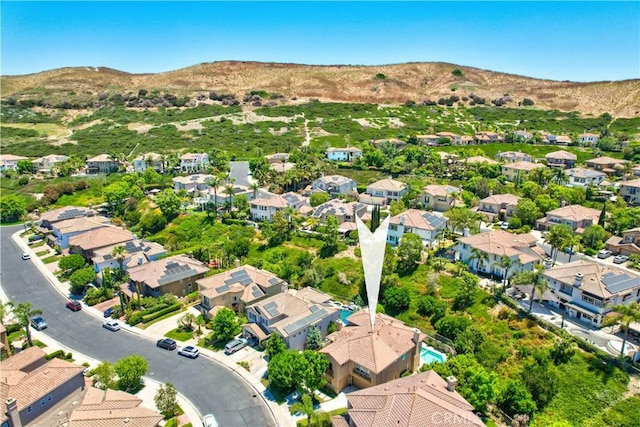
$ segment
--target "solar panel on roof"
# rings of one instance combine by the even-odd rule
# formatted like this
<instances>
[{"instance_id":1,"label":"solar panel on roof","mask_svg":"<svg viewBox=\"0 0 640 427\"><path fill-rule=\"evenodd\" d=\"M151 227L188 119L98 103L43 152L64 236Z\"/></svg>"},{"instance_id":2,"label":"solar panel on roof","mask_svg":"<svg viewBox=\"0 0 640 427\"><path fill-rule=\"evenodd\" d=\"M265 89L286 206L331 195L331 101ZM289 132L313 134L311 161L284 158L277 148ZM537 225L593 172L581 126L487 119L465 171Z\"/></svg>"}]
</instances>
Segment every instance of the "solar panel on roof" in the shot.
<instances>
[{"instance_id":1,"label":"solar panel on roof","mask_svg":"<svg viewBox=\"0 0 640 427\"><path fill-rule=\"evenodd\" d=\"M216 292L221 293L225 292L229 290L229 285L227 284L225 285L220 286L216 288L215 287Z\"/></svg>"},{"instance_id":2,"label":"solar panel on roof","mask_svg":"<svg viewBox=\"0 0 640 427\"><path fill-rule=\"evenodd\" d=\"M255 286L254 286L250 289L252 289L252 296L255 298L259 297L263 295L263 293L259 287Z\"/></svg>"},{"instance_id":3,"label":"solar panel on roof","mask_svg":"<svg viewBox=\"0 0 640 427\"><path fill-rule=\"evenodd\" d=\"M326 309L322 309L314 312L306 316L291 324L284 327L284 331L288 334L290 334L324 317L327 313Z\"/></svg>"},{"instance_id":4,"label":"solar panel on roof","mask_svg":"<svg viewBox=\"0 0 640 427\"><path fill-rule=\"evenodd\" d=\"M250 284L254 282L253 281L250 277L245 277L238 281L245 286Z\"/></svg>"},{"instance_id":5,"label":"solar panel on roof","mask_svg":"<svg viewBox=\"0 0 640 427\"><path fill-rule=\"evenodd\" d=\"M312 312L314 312L318 310L319 308L320 307L314 305L310 307L309 306L309 310Z\"/></svg>"},{"instance_id":6,"label":"solar panel on roof","mask_svg":"<svg viewBox=\"0 0 640 427\"><path fill-rule=\"evenodd\" d=\"M280 280L278 278L274 277L273 277L268 280L268 281L271 285L275 285L275 284L279 283Z\"/></svg>"},{"instance_id":7,"label":"solar panel on roof","mask_svg":"<svg viewBox=\"0 0 640 427\"><path fill-rule=\"evenodd\" d=\"M169 269L171 269L175 268L179 265L175 262L171 262L167 264L166 267L167 271Z\"/></svg>"},{"instance_id":8,"label":"solar panel on roof","mask_svg":"<svg viewBox=\"0 0 640 427\"><path fill-rule=\"evenodd\" d=\"M248 275L247 271L244 269L240 269L242 270L235 271L230 274L232 276L230 277L235 277L244 276Z\"/></svg>"},{"instance_id":9,"label":"solar panel on roof","mask_svg":"<svg viewBox=\"0 0 640 427\"><path fill-rule=\"evenodd\" d=\"M272 317L276 316L280 313L279 312L277 308L278 306L276 302L272 301L271 301L264 306L264 310Z\"/></svg>"},{"instance_id":10,"label":"solar panel on roof","mask_svg":"<svg viewBox=\"0 0 640 427\"><path fill-rule=\"evenodd\" d=\"M609 272L604 274L602 281L605 285L607 289L612 293L616 293L635 288L635 287L640 286L640 278L630 276L626 274L617 274Z\"/></svg>"}]
</instances>

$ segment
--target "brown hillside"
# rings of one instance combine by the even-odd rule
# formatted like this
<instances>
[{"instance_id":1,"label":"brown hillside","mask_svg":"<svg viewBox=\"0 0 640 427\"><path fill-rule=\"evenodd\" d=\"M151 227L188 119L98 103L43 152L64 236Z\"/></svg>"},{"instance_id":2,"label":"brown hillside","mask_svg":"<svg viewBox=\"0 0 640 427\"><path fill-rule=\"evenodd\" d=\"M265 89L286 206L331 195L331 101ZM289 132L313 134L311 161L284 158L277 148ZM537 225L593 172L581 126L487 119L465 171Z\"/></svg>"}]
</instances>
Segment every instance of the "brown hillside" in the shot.
<instances>
[{"instance_id":1,"label":"brown hillside","mask_svg":"<svg viewBox=\"0 0 640 427\"><path fill-rule=\"evenodd\" d=\"M488 100L500 97L507 93L517 102L526 97L534 100L537 107L599 115L606 112L618 117L640 117L640 80L582 83L543 80L443 63L413 63L379 66L314 66L294 64L225 61L197 65L169 72L154 74L131 74L107 68L80 67L52 70L30 75L0 77L0 88L3 97L61 96L69 93L95 95L102 92L133 92L139 89L155 89L182 94L212 90L240 95L252 90L263 90L281 93L290 98L294 97L349 102L397 103L413 100L417 102L426 99L435 100L455 94L461 97L473 93ZM464 77L457 77L451 74L457 67L465 73ZM387 79L377 78L382 73Z\"/></svg>"}]
</instances>

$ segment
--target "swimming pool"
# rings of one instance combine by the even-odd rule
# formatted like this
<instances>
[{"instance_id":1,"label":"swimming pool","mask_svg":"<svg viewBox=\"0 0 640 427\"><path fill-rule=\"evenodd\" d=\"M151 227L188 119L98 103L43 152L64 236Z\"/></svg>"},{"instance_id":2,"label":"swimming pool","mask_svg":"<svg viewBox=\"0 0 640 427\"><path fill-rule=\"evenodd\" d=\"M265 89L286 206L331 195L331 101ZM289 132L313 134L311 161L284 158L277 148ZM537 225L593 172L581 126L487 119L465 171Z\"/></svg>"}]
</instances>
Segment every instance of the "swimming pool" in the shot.
<instances>
[{"instance_id":1,"label":"swimming pool","mask_svg":"<svg viewBox=\"0 0 640 427\"><path fill-rule=\"evenodd\" d=\"M420 358L420 365L434 363L444 363L447 358L446 354L440 352L429 346L424 343L422 343Z\"/></svg>"},{"instance_id":2,"label":"swimming pool","mask_svg":"<svg viewBox=\"0 0 640 427\"><path fill-rule=\"evenodd\" d=\"M348 325L348 323L347 318L353 314L353 311L347 308L342 308L341 313L341 320L344 325Z\"/></svg>"}]
</instances>

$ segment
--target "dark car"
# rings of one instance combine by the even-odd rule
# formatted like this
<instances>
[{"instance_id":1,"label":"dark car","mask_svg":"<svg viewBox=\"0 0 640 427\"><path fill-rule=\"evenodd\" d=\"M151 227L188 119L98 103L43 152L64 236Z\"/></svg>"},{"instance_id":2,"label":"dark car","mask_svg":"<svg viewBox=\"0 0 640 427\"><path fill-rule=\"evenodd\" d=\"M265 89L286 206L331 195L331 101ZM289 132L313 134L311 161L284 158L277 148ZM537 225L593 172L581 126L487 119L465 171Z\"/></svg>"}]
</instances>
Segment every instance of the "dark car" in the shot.
<instances>
[{"instance_id":1,"label":"dark car","mask_svg":"<svg viewBox=\"0 0 640 427\"><path fill-rule=\"evenodd\" d=\"M107 318L112 316L114 311L112 306L111 308L106 309L103 313L104 318Z\"/></svg>"},{"instance_id":2,"label":"dark car","mask_svg":"<svg viewBox=\"0 0 640 427\"><path fill-rule=\"evenodd\" d=\"M177 346L176 341L172 340L174 339L164 338L166 339L161 339L157 341L156 346L167 350L172 350L176 349Z\"/></svg>"},{"instance_id":3,"label":"dark car","mask_svg":"<svg viewBox=\"0 0 640 427\"><path fill-rule=\"evenodd\" d=\"M80 301L74 300L67 302L66 307L73 311L80 311L82 308Z\"/></svg>"}]
</instances>

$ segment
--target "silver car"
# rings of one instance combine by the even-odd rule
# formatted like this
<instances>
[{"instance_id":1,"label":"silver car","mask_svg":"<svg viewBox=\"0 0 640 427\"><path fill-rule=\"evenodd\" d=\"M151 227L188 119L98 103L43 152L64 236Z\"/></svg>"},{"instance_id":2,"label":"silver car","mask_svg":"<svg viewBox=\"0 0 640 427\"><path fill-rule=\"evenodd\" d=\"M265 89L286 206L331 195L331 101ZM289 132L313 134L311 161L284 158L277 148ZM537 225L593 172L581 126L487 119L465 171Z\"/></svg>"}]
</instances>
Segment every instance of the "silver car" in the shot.
<instances>
[{"instance_id":1,"label":"silver car","mask_svg":"<svg viewBox=\"0 0 640 427\"><path fill-rule=\"evenodd\" d=\"M196 347L192 346L185 346L187 347L182 347L178 352L179 355L185 356L194 359L198 357L199 355L199 351Z\"/></svg>"},{"instance_id":2,"label":"silver car","mask_svg":"<svg viewBox=\"0 0 640 427\"><path fill-rule=\"evenodd\" d=\"M115 320L108 320L103 323L103 327L111 331L117 331L121 329L121 327L117 321Z\"/></svg>"}]
</instances>

